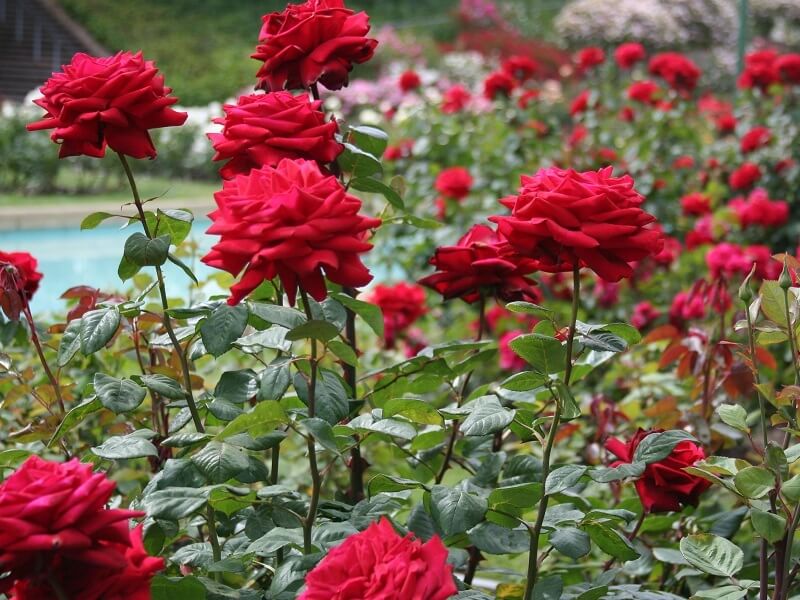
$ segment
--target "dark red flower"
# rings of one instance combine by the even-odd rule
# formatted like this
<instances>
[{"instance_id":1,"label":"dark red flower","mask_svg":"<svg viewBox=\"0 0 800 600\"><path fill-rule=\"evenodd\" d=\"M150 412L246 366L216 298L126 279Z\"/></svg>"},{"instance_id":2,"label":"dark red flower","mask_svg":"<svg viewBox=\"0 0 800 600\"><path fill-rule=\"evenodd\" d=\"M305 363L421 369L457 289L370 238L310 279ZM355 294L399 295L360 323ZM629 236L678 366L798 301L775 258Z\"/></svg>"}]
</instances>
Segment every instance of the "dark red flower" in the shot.
<instances>
[{"instance_id":1,"label":"dark red flower","mask_svg":"<svg viewBox=\"0 0 800 600\"><path fill-rule=\"evenodd\" d=\"M16 321L28 302L32 299L33 295L38 288L43 275L36 270L38 266L37 260L29 253L21 252L14 252L8 253L0 251L0 309L10 319Z\"/></svg>"},{"instance_id":2,"label":"dark red flower","mask_svg":"<svg viewBox=\"0 0 800 600\"><path fill-rule=\"evenodd\" d=\"M605 53L602 48L589 46L579 50L576 55L575 59L579 72L584 73L603 63L605 60Z\"/></svg>"},{"instance_id":3,"label":"dark red flower","mask_svg":"<svg viewBox=\"0 0 800 600\"><path fill-rule=\"evenodd\" d=\"M642 44L635 42L622 43L617 47L614 53L614 57L617 64L620 68L629 69L638 62L643 61L646 57L646 51Z\"/></svg>"},{"instance_id":4,"label":"dark red flower","mask_svg":"<svg viewBox=\"0 0 800 600\"><path fill-rule=\"evenodd\" d=\"M513 78L518 81L524 82L533 77L539 69L538 63L533 59L527 56L521 55L513 55L504 60L502 64L502 70L509 74Z\"/></svg>"},{"instance_id":5,"label":"dark red flower","mask_svg":"<svg viewBox=\"0 0 800 600\"><path fill-rule=\"evenodd\" d=\"M362 204L359 199L348 194L335 177L323 173L314 161L284 159L275 167L265 166L223 182L223 189L215 194L217 209L209 215L213 222L207 233L222 236L202 261L211 266L242 277L231 289L230 304L236 304L264 281L279 277L292 306L299 286L320 302L327 296L325 277L341 286L358 287L367 284L373 278L358 256L373 247L364 240L368 230L378 227L382 221L358 214Z\"/></svg>"},{"instance_id":6,"label":"dark red flower","mask_svg":"<svg viewBox=\"0 0 800 600\"><path fill-rule=\"evenodd\" d=\"M695 166L695 159L691 156L687 155L683 155L678 157L673 161L672 166L675 169L687 169L691 168Z\"/></svg>"},{"instance_id":7,"label":"dark red flower","mask_svg":"<svg viewBox=\"0 0 800 600\"><path fill-rule=\"evenodd\" d=\"M661 94L661 89L654 81L647 80L633 82L628 88L627 93L628 99L639 102L644 104L653 105L657 102Z\"/></svg>"},{"instance_id":8,"label":"dark red flower","mask_svg":"<svg viewBox=\"0 0 800 600\"><path fill-rule=\"evenodd\" d=\"M460 112L466 108L471 99L471 94L467 89L460 85L454 85L443 93L442 112L449 114Z\"/></svg>"},{"instance_id":9,"label":"dark red flower","mask_svg":"<svg viewBox=\"0 0 800 600\"><path fill-rule=\"evenodd\" d=\"M430 262L438 271L422 279L418 282L441 294L445 300L460 298L470 303L474 302L482 296L496 296L506 301L527 299L535 302L539 297L535 282L527 276L535 270L534 262L519 256L506 244L500 239L495 231L486 225L475 225L453 246L438 247Z\"/></svg>"},{"instance_id":10,"label":"dark red flower","mask_svg":"<svg viewBox=\"0 0 800 600\"><path fill-rule=\"evenodd\" d=\"M743 154L749 153L759 149L769 144L772 138L771 132L769 128L761 126L757 126L749 130L741 137L740 144L740 149Z\"/></svg>"},{"instance_id":11,"label":"dark red flower","mask_svg":"<svg viewBox=\"0 0 800 600\"><path fill-rule=\"evenodd\" d=\"M761 178L762 174L761 170L757 164L750 162L745 162L731 173L729 179L729 184L732 189L739 190L745 190L750 188Z\"/></svg>"},{"instance_id":12,"label":"dark red flower","mask_svg":"<svg viewBox=\"0 0 800 600\"><path fill-rule=\"evenodd\" d=\"M781 81L785 83L796 85L800 83L800 54L796 53L790 53L781 56L775 60L775 68Z\"/></svg>"},{"instance_id":13,"label":"dark red flower","mask_svg":"<svg viewBox=\"0 0 800 600\"><path fill-rule=\"evenodd\" d=\"M745 198L740 197L732 199L729 204L741 226L744 229L754 225L769 227L778 227L784 225L789 219L789 206L787 202L780 200L771 200L764 188L756 188Z\"/></svg>"},{"instance_id":14,"label":"dark red flower","mask_svg":"<svg viewBox=\"0 0 800 600\"><path fill-rule=\"evenodd\" d=\"M155 158L157 153L149 134L150 129L182 125L189 115L169 108L179 100L170 96L171 89L166 87L153 62L144 60L141 53L120 52L110 57L98 58L82 53L75 54L70 64L62 66L62 71L54 74L40 89L43 97L33 101L47 112L45 118L27 126L29 131L55 129L50 138L61 145L59 157L86 155L93 157L103 157L107 146L116 152L136 158Z\"/></svg>"},{"instance_id":15,"label":"dark red flower","mask_svg":"<svg viewBox=\"0 0 800 600\"><path fill-rule=\"evenodd\" d=\"M693 192L682 197L680 201L683 214L687 216L701 216L711 212L711 198L703 193L697 192Z\"/></svg>"},{"instance_id":16,"label":"dark red flower","mask_svg":"<svg viewBox=\"0 0 800 600\"><path fill-rule=\"evenodd\" d=\"M484 95L488 100L493 100L499 97L509 97L517 86L517 82L509 75L501 70L488 75L484 82Z\"/></svg>"},{"instance_id":17,"label":"dark red flower","mask_svg":"<svg viewBox=\"0 0 800 600\"><path fill-rule=\"evenodd\" d=\"M523 176L519 194L502 199L501 203L511 210L511 216L494 216L489 218L498 224L498 232L520 254L534 260L540 270L551 272L572 271L574 267L588 267L609 282L633 275L630 263L658 253L664 244L660 231L646 227L656 219L640 208L644 199L634 188L631 176L613 177L611 166L595 171L578 172L553 167L541 170L532 176Z\"/></svg>"},{"instance_id":18,"label":"dark red flower","mask_svg":"<svg viewBox=\"0 0 800 600\"><path fill-rule=\"evenodd\" d=\"M340 89L348 84L350 72L355 64L361 64L371 59L378 41L366 37L370 28L368 15L364 12L357 13L345 7L344 0L308 0L301 4L290 4L281 12L275 12L264 15L257 48L251 57L264 62L257 75L259 79L258 87L268 91L307 88L318 82L332 90Z\"/></svg>"},{"instance_id":19,"label":"dark red flower","mask_svg":"<svg viewBox=\"0 0 800 600\"><path fill-rule=\"evenodd\" d=\"M344 148L335 138L338 128L336 120L327 121L321 109L321 101L310 101L306 95L294 96L291 92L280 91L275 93L244 95L239 97L236 105L224 104L225 118L214 118L214 122L223 126L222 132L208 134L216 152L213 161L229 160L220 170L221 177L228 179L265 165L276 166L283 158L302 158L326 164L334 161Z\"/></svg>"},{"instance_id":20,"label":"dark red flower","mask_svg":"<svg viewBox=\"0 0 800 600\"><path fill-rule=\"evenodd\" d=\"M772 85L779 82L779 74L776 63L779 54L774 50L770 49L765 49L748 53L745 57L745 62L744 69L739 77L737 83L739 87L744 89L757 88L764 92Z\"/></svg>"},{"instance_id":21,"label":"dark red flower","mask_svg":"<svg viewBox=\"0 0 800 600\"><path fill-rule=\"evenodd\" d=\"M678 443L667 458L648 464L644 472L635 482L636 489L646 513L677 511L688 505L696 506L702 493L710 487L710 482L697 476L686 473L685 469L706 458L704 450L691 440L685 440ZM607 439L605 447L618 458L611 466L633 462L636 449L645 437L659 431L645 431L640 428L629 442L623 442L615 438Z\"/></svg>"},{"instance_id":22,"label":"dark red flower","mask_svg":"<svg viewBox=\"0 0 800 600\"><path fill-rule=\"evenodd\" d=\"M401 90L405 93L415 90L421 86L421 78L414 70L406 70L399 76L398 84Z\"/></svg>"},{"instance_id":23,"label":"dark red flower","mask_svg":"<svg viewBox=\"0 0 800 600\"><path fill-rule=\"evenodd\" d=\"M466 168L460 167L451 167L441 171L437 177L434 184L435 189L448 198L459 200L463 199L470 193L473 183L473 179L470 173Z\"/></svg>"},{"instance_id":24,"label":"dark red flower","mask_svg":"<svg viewBox=\"0 0 800 600\"><path fill-rule=\"evenodd\" d=\"M589 107L591 96L591 92L588 90L583 90L572 101L569 108L569 113L571 116L575 116L586 111Z\"/></svg>"},{"instance_id":25,"label":"dark red flower","mask_svg":"<svg viewBox=\"0 0 800 600\"><path fill-rule=\"evenodd\" d=\"M701 75L701 71L696 64L683 54L675 52L666 52L655 55L651 58L648 65L648 69L651 74L658 76L665 80L671 88L677 91L690 93L694 90Z\"/></svg>"},{"instance_id":26,"label":"dark red flower","mask_svg":"<svg viewBox=\"0 0 800 600\"><path fill-rule=\"evenodd\" d=\"M393 348L398 336L404 332L418 319L426 313L426 299L424 289L416 285L401 282L390 286L381 284L374 286L365 297L367 301L378 306L382 311L384 326L384 337L386 348Z\"/></svg>"}]
</instances>

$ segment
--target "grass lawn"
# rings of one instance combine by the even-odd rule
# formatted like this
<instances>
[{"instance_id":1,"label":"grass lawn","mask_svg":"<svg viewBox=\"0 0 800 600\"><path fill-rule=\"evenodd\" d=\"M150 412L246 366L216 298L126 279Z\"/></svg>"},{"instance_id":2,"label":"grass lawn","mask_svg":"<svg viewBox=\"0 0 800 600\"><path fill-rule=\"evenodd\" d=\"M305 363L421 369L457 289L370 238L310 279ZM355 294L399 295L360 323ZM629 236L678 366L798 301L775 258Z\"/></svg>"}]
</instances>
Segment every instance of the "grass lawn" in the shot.
<instances>
[{"instance_id":1,"label":"grass lawn","mask_svg":"<svg viewBox=\"0 0 800 600\"><path fill-rule=\"evenodd\" d=\"M136 179L142 198L150 198L156 196L165 195L172 199L185 200L207 200L213 203L213 193L220 188L219 184L211 182L185 181L143 176ZM129 188L121 187L116 190L94 194L70 194L60 193L36 195L28 195L0 193L0 206L19 206L24 205L35 206L43 204L67 204L99 202L106 202L110 201L122 203L131 198Z\"/></svg>"}]
</instances>

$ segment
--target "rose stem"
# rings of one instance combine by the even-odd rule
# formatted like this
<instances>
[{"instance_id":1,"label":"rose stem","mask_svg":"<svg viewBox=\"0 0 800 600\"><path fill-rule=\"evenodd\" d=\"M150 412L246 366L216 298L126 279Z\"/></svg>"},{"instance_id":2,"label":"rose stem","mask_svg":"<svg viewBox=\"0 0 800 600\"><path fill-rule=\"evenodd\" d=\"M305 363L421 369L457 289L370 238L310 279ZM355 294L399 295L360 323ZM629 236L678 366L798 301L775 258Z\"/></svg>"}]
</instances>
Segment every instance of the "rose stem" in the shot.
<instances>
[{"instance_id":1,"label":"rose stem","mask_svg":"<svg viewBox=\"0 0 800 600\"><path fill-rule=\"evenodd\" d=\"M24 291L19 293L23 303L23 311L31 333L31 340L37 352L38 357L46 374L60 408L62 414L66 413L65 406L58 381L49 366L43 351L32 314L27 299L24 295Z\"/></svg>"}]
</instances>

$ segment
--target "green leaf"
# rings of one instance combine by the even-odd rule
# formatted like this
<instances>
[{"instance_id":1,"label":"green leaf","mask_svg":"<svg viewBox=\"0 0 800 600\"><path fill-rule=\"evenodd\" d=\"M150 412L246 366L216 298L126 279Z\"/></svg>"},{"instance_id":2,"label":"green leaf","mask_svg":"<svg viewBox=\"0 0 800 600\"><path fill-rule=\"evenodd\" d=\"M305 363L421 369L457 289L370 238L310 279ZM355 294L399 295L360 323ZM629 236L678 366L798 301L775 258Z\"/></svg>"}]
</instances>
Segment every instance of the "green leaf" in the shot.
<instances>
[{"instance_id":1,"label":"green leaf","mask_svg":"<svg viewBox=\"0 0 800 600\"><path fill-rule=\"evenodd\" d=\"M616 530L602 523L594 522L583 524L584 528L593 542L602 550L608 554L620 560L625 561L634 560L639 557L639 554L625 537Z\"/></svg>"},{"instance_id":2,"label":"green leaf","mask_svg":"<svg viewBox=\"0 0 800 600\"><path fill-rule=\"evenodd\" d=\"M90 230L95 228L108 218L111 218L115 215L105 212L95 212L86 216L82 221L80 225L80 230Z\"/></svg>"},{"instance_id":3,"label":"green leaf","mask_svg":"<svg viewBox=\"0 0 800 600\"><path fill-rule=\"evenodd\" d=\"M518 554L528 551L530 540L530 533L525 529L509 529L490 522L482 522L469 532L469 541L484 553L499 555L510 554Z\"/></svg>"},{"instance_id":4,"label":"green leaf","mask_svg":"<svg viewBox=\"0 0 800 600\"><path fill-rule=\"evenodd\" d=\"M448 488L437 484L431 491L431 512L434 519L442 530L445 536L453 535L467 531L482 521L488 508L487 500L462 490Z\"/></svg>"},{"instance_id":5,"label":"green leaf","mask_svg":"<svg viewBox=\"0 0 800 600\"><path fill-rule=\"evenodd\" d=\"M566 556L576 560L588 554L591 548L590 540L590 536L585 532L573 527L561 527L550 533L548 540L551 545L558 551Z\"/></svg>"},{"instance_id":6,"label":"green leaf","mask_svg":"<svg viewBox=\"0 0 800 600\"><path fill-rule=\"evenodd\" d=\"M736 488L744 497L753 499L762 497L775 487L775 477L770 471L761 467L756 467L752 466L743 469L735 474L734 480L734 484Z\"/></svg>"},{"instance_id":7,"label":"green leaf","mask_svg":"<svg viewBox=\"0 0 800 600\"><path fill-rule=\"evenodd\" d=\"M261 302L248 302L247 305L251 314L269 323L283 327L291 330L306 322L307 318L303 313L294 308L269 304Z\"/></svg>"},{"instance_id":8,"label":"green leaf","mask_svg":"<svg viewBox=\"0 0 800 600\"><path fill-rule=\"evenodd\" d=\"M169 261L179 267L195 284L200 284L196 276L189 266L187 265L180 259L171 253L168 253L167 258Z\"/></svg>"},{"instance_id":9,"label":"green leaf","mask_svg":"<svg viewBox=\"0 0 800 600\"><path fill-rule=\"evenodd\" d=\"M388 134L380 129L374 127L361 125L363 126L351 126L349 129L349 138L352 143L359 148L377 157L381 157L383 153L388 145Z\"/></svg>"},{"instance_id":10,"label":"green leaf","mask_svg":"<svg viewBox=\"0 0 800 600\"><path fill-rule=\"evenodd\" d=\"M152 579L151 588L151 600L207 600L207 596L205 588L201 582L193 577L167 577L162 575L158 575Z\"/></svg>"},{"instance_id":11,"label":"green leaf","mask_svg":"<svg viewBox=\"0 0 800 600\"><path fill-rule=\"evenodd\" d=\"M490 506L497 506L501 504L505 504L520 508L529 508L535 506L541 497L542 493L542 484L531 482L529 483L523 483L507 486L499 487L495 489L490 493L488 501Z\"/></svg>"},{"instance_id":12,"label":"green leaf","mask_svg":"<svg viewBox=\"0 0 800 600\"><path fill-rule=\"evenodd\" d=\"M425 401L411 398L396 398L388 401L383 407L383 416L389 418L399 414L413 422L421 424L438 425L442 424L442 417L436 409Z\"/></svg>"},{"instance_id":13,"label":"green leaf","mask_svg":"<svg viewBox=\"0 0 800 600\"><path fill-rule=\"evenodd\" d=\"M554 311L536 304L522 301L515 301L506 304L506 308L511 312L527 314L550 320L555 316Z\"/></svg>"},{"instance_id":14,"label":"green leaf","mask_svg":"<svg viewBox=\"0 0 800 600\"><path fill-rule=\"evenodd\" d=\"M60 368L66 366L73 358L81 346L80 332L82 319L74 319L68 323L62 336L59 345L57 356L57 364Z\"/></svg>"},{"instance_id":15,"label":"green leaf","mask_svg":"<svg viewBox=\"0 0 800 600\"><path fill-rule=\"evenodd\" d=\"M786 309L787 306L784 292L777 281L764 281L761 286L760 292L761 300L761 309L766 317L778 325L784 330L788 330L787 314Z\"/></svg>"},{"instance_id":16,"label":"green leaf","mask_svg":"<svg viewBox=\"0 0 800 600\"><path fill-rule=\"evenodd\" d=\"M750 514L752 525L757 534L771 543L775 543L783 538L786 530L786 519L780 515L767 512L756 508L752 508Z\"/></svg>"},{"instance_id":17,"label":"green leaf","mask_svg":"<svg viewBox=\"0 0 800 600\"><path fill-rule=\"evenodd\" d=\"M582 465L565 465L549 473L545 483L545 495L552 495L563 491L575 485L586 472L589 467Z\"/></svg>"},{"instance_id":18,"label":"green leaf","mask_svg":"<svg viewBox=\"0 0 800 600\"><path fill-rule=\"evenodd\" d=\"M216 386L214 392L214 398L237 404L243 404L255 396L258 390L258 384L255 372L250 369L243 369L241 370L224 372Z\"/></svg>"},{"instance_id":19,"label":"green leaf","mask_svg":"<svg viewBox=\"0 0 800 600\"><path fill-rule=\"evenodd\" d=\"M530 391L544 386L549 379L547 375L530 371L524 371L513 375L500 384L502 388L507 389L511 391L522 392Z\"/></svg>"},{"instance_id":20,"label":"green leaf","mask_svg":"<svg viewBox=\"0 0 800 600\"><path fill-rule=\"evenodd\" d=\"M252 411L235 417L223 430L217 437L222 440L237 434L246 433L252 437L257 438L273 431L277 426L288 422L288 417L283 407L276 401L263 401L258 403Z\"/></svg>"},{"instance_id":21,"label":"green leaf","mask_svg":"<svg viewBox=\"0 0 800 600\"><path fill-rule=\"evenodd\" d=\"M536 372L546 374L557 373L565 370L566 350L560 341L552 337L535 333L519 336L510 341L509 345L514 352L529 363Z\"/></svg>"},{"instance_id":22,"label":"green leaf","mask_svg":"<svg viewBox=\"0 0 800 600\"><path fill-rule=\"evenodd\" d=\"M151 391L167 399L180 400L186 398L186 394L179 383L175 380L167 376L158 374L146 375L141 376L142 383Z\"/></svg>"},{"instance_id":23,"label":"green leaf","mask_svg":"<svg viewBox=\"0 0 800 600\"><path fill-rule=\"evenodd\" d=\"M242 335L247 325L248 315L248 308L244 305L230 306L226 304L222 304L213 311L210 316L200 322L200 332L203 343L207 351L217 358L229 350L234 342Z\"/></svg>"},{"instance_id":24,"label":"green leaf","mask_svg":"<svg viewBox=\"0 0 800 600\"><path fill-rule=\"evenodd\" d=\"M124 252L124 256L131 262L139 267L150 266L158 266L162 265L166 262L170 243L170 238L168 234L151 239L142 233L138 232L131 235L125 243Z\"/></svg>"},{"instance_id":25,"label":"green leaf","mask_svg":"<svg viewBox=\"0 0 800 600\"><path fill-rule=\"evenodd\" d=\"M150 517L176 521L188 517L197 512L207 504L208 490L186 487L172 486L167 489L153 491L144 497L143 504L144 509Z\"/></svg>"},{"instance_id":26,"label":"green leaf","mask_svg":"<svg viewBox=\"0 0 800 600\"><path fill-rule=\"evenodd\" d=\"M170 239L171 244L176 246L185 240L191 230L192 224L194 217L191 212L179 209L168 209L164 210L158 209L158 228L153 230L153 235L157 236L166 234Z\"/></svg>"},{"instance_id":27,"label":"green leaf","mask_svg":"<svg viewBox=\"0 0 800 600\"><path fill-rule=\"evenodd\" d=\"M589 476L595 481L599 483L608 483L613 481L617 481L629 478L637 478L642 475L646 467L645 463L639 462L637 463L625 463L621 464L616 467L597 467L589 471Z\"/></svg>"},{"instance_id":28,"label":"green leaf","mask_svg":"<svg viewBox=\"0 0 800 600\"><path fill-rule=\"evenodd\" d=\"M286 339L292 341L307 339L314 339L325 342L334 338L339 334L339 329L334 325L326 321L318 320L312 320L298 326L291 330L286 335Z\"/></svg>"},{"instance_id":29,"label":"green leaf","mask_svg":"<svg viewBox=\"0 0 800 600\"><path fill-rule=\"evenodd\" d=\"M781 493L794 503L800 500L800 475L796 475L781 485Z\"/></svg>"},{"instance_id":30,"label":"green leaf","mask_svg":"<svg viewBox=\"0 0 800 600\"><path fill-rule=\"evenodd\" d=\"M332 427L328 422L323 419L317 418L308 418L298 423L324 448L335 453L339 454L339 450Z\"/></svg>"},{"instance_id":31,"label":"green leaf","mask_svg":"<svg viewBox=\"0 0 800 600\"><path fill-rule=\"evenodd\" d=\"M745 409L739 405L724 404L717 407L717 412L724 423L738 430L745 432L749 432L749 428L746 423L747 413Z\"/></svg>"},{"instance_id":32,"label":"green leaf","mask_svg":"<svg viewBox=\"0 0 800 600\"><path fill-rule=\"evenodd\" d=\"M249 467L248 454L240 448L229 444L217 442L211 442L197 454L192 456L191 461L214 483L224 483Z\"/></svg>"},{"instance_id":33,"label":"green leaf","mask_svg":"<svg viewBox=\"0 0 800 600\"><path fill-rule=\"evenodd\" d=\"M120 261L117 272L120 280L124 282L133 277L138 273L141 267L125 256L123 256Z\"/></svg>"},{"instance_id":34,"label":"green leaf","mask_svg":"<svg viewBox=\"0 0 800 600\"><path fill-rule=\"evenodd\" d=\"M91 448L92 452L101 458L112 460L118 460L148 457L157 457L158 453L157 449L149 440L144 437L144 431L138 431L127 435L111 437L98 447Z\"/></svg>"},{"instance_id":35,"label":"green leaf","mask_svg":"<svg viewBox=\"0 0 800 600\"><path fill-rule=\"evenodd\" d=\"M383 492L395 492L413 489L424 488L423 484L417 481L384 474L378 474L367 482L367 490L370 497Z\"/></svg>"},{"instance_id":36,"label":"green leaf","mask_svg":"<svg viewBox=\"0 0 800 600\"><path fill-rule=\"evenodd\" d=\"M338 340L332 340L326 343L328 349L339 359L346 364L356 367L359 365L359 360L357 354L350 345Z\"/></svg>"},{"instance_id":37,"label":"green leaf","mask_svg":"<svg viewBox=\"0 0 800 600\"><path fill-rule=\"evenodd\" d=\"M382 172L382 166L380 160L374 155L357 147L350 143L344 143L345 149L338 157L338 162L343 172L352 173L355 178L367 177Z\"/></svg>"},{"instance_id":38,"label":"green leaf","mask_svg":"<svg viewBox=\"0 0 800 600\"><path fill-rule=\"evenodd\" d=\"M146 390L131 380L125 379L118 379L102 373L95 374L93 382L96 393L103 406L117 414L120 414L134 410L142 403L146 395Z\"/></svg>"},{"instance_id":39,"label":"green leaf","mask_svg":"<svg viewBox=\"0 0 800 600\"><path fill-rule=\"evenodd\" d=\"M265 400L278 400L283 396L291 382L290 365L290 359L280 357L272 361L261 373L259 391L257 397L258 401Z\"/></svg>"},{"instance_id":40,"label":"green leaf","mask_svg":"<svg viewBox=\"0 0 800 600\"><path fill-rule=\"evenodd\" d=\"M732 577L742 568L744 556L740 548L725 538L710 534L696 534L683 537L680 542L680 550L685 559L693 566L705 573L725 577Z\"/></svg>"},{"instance_id":41,"label":"green leaf","mask_svg":"<svg viewBox=\"0 0 800 600\"><path fill-rule=\"evenodd\" d=\"M739 600L746 597L748 593L747 590L735 585L727 585L718 587L710 589L696 591L691 597L691 600Z\"/></svg>"},{"instance_id":42,"label":"green leaf","mask_svg":"<svg viewBox=\"0 0 800 600\"><path fill-rule=\"evenodd\" d=\"M80 340L81 350L84 355L88 356L101 349L113 338L120 324L120 313L116 307L112 307L90 311L84 314L80 321Z\"/></svg>"},{"instance_id":43,"label":"green leaf","mask_svg":"<svg viewBox=\"0 0 800 600\"><path fill-rule=\"evenodd\" d=\"M534 586L533 593L533 600L559 600L562 596L563 586L563 582L560 576L555 575L540 579Z\"/></svg>"},{"instance_id":44,"label":"green leaf","mask_svg":"<svg viewBox=\"0 0 800 600\"><path fill-rule=\"evenodd\" d=\"M384 335L384 322L382 313L379 307L373 304L353 298L346 294L342 293L336 293L331 296L341 304L362 318L375 333L379 338L383 339Z\"/></svg>"},{"instance_id":45,"label":"green leaf","mask_svg":"<svg viewBox=\"0 0 800 600\"><path fill-rule=\"evenodd\" d=\"M479 436L491 434L502 430L510 424L514 419L516 411L505 409L500 403L495 396L484 396L473 401L467 407L471 408L471 412L461 425L461 432L467 436Z\"/></svg>"},{"instance_id":46,"label":"green leaf","mask_svg":"<svg viewBox=\"0 0 800 600\"><path fill-rule=\"evenodd\" d=\"M250 544L247 549L247 553L254 553L258 555L264 555L271 554L282 548L289 546L295 546L299 548L303 547L303 533L301 529L288 529L280 527L275 527L263 536L257 539Z\"/></svg>"},{"instance_id":47,"label":"green leaf","mask_svg":"<svg viewBox=\"0 0 800 600\"><path fill-rule=\"evenodd\" d=\"M695 438L687 432L680 430L674 430L657 433L653 433L644 437L635 450L633 458L633 462L641 462L649 464L663 460L671 454L677 444L686 440L690 440L696 443Z\"/></svg>"},{"instance_id":48,"label":"green leaf","mask_svg":"<svg viewBox=\"0 0 800 600\"><path fill-rule=\"evenodd\" d=\"M353 178L349 183L351 188L370 193L380 194L395 208L399 210L405 210L405 206L402 197L394 189L380 181L369 177Z\"/></svg>"},{"instance_id":49,"label":"green leaf","mask_svg":"<svg viewBox=\"0 0 800 600\"><path fill-rule=\"evenodd\" d=\"M82 422L85 416L98 411L103 407L98 397L91 397L70 409L65 416L48 442L46 446L51 447L56 443L67 433Z\"/></svg>"}]
</instances>

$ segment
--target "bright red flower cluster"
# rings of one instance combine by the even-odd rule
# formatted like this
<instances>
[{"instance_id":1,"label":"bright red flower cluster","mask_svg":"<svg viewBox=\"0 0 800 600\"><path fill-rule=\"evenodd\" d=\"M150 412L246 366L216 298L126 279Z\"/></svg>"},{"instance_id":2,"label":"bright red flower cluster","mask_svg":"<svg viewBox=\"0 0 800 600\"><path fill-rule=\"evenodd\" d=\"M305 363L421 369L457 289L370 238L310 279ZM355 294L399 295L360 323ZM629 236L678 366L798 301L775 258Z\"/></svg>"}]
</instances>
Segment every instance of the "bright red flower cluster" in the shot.
<instances>
[{"instance_id":1,"label":"bright red flower cluster","mask_svg":"<svg viewBox=\"0 0 800 600\"><path fill-rule=\"evenodd\" d=\"M656 105L662 93L660 88L654 81L647 80L633 82L628 88L627 93L628 99L645 104L652 105Z\"/></svg>"},{"instance_id":2,"label":"bright red flower cluster","mask_svg":"<svg viewBox=\"0 0 800 600\"><path fill-rule=\"evenodd\" d=\"M722 242L713 246L706 254L706 263L710 272L712 279L722 278L733 280L744 278L755 265L755 276L761 279L777 279L781 270L781 264L772 258L772 253L768 247L763 245L753 245L744 247L728 242Z\"/></svg>"},{"instance_id":3,"label":"bright red flower cluster","mask_svg":"<svg viewBox=\"0 0 800 600\"><path fill-rule=\"evenodd\" d=\"M744 229L752 226L777 227L785 224L789 217L789 206L787 202L780 200L771 200L764 188L756 188L745 198L741 197L735 198L728 203L733 211L740 225Z\"/></svg>"},{"instance_id":4,"label":"bright red flower cluster","mask_svg":"<svg viewBox=\"0 0 800 600\"><path fill-rule=\"evenodd\" d=\"M746 190L752 187L762 177L762 172L760 168L757 164L750 162L745 162L735 169L729 176L729 184L732 189L739 190Z\"/></svg>"},{"instance_id":5,"label":"bright red flower cluster","mask_svg":"<svg viewBox=\"0 0 800 600\"><path fill-rule=\"evenodd\" d=\"M502 64L502 70L508 74L517 81L524 82L532 78L539 70L539 64L533 59L527 56L521 55L513 55L505 59Z\"/></svg>"},{"instance_id":6,"label":"bright red flower cluster","mask_svg":"<svg viewBox=\"0 0 800 600\"><path fill-rule=\"evenodd\" d=\"M648 69L651 74L661 77L673 89L680 92L690 93L694 90L701 75L701 71L693 61L683 54L675 52L664 52L654 56L649 60Z\"/></svg>"}]
</instances>

